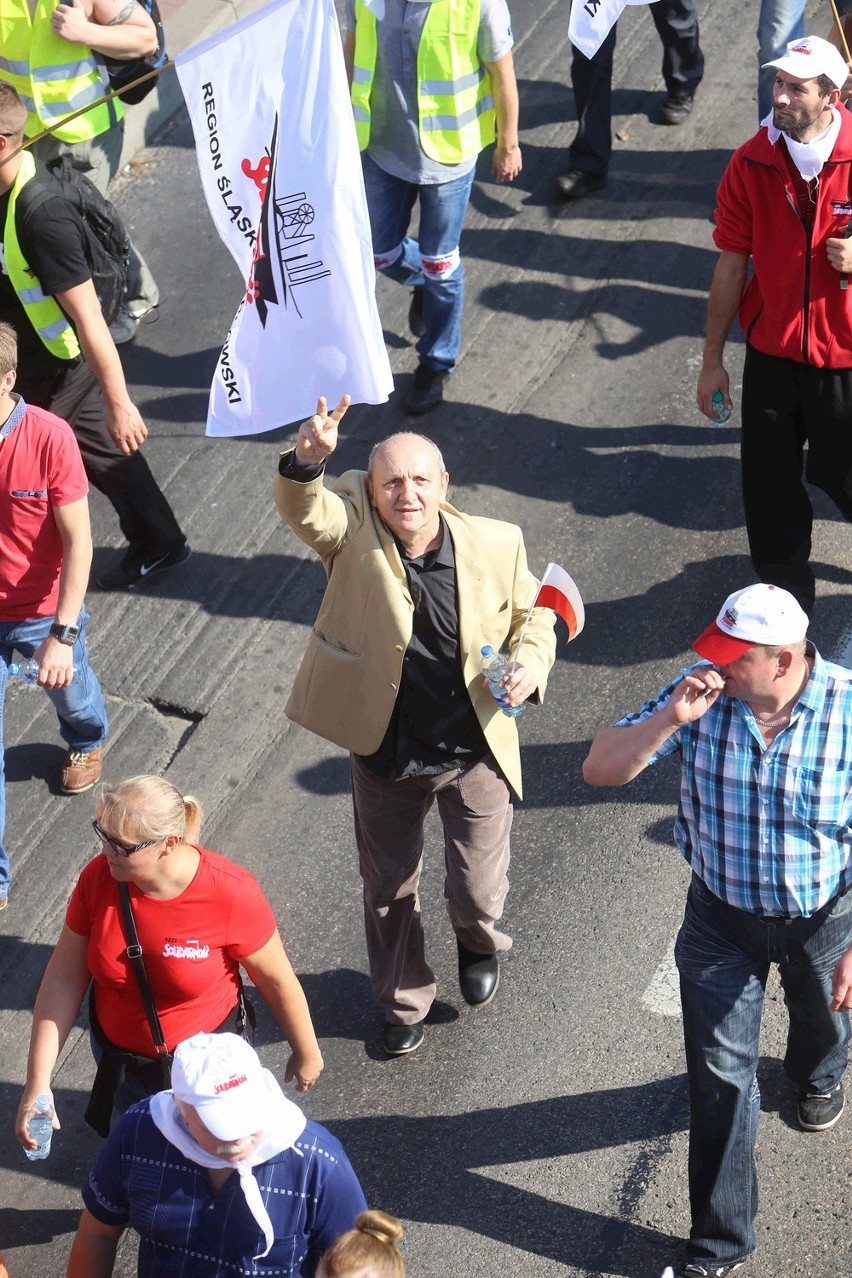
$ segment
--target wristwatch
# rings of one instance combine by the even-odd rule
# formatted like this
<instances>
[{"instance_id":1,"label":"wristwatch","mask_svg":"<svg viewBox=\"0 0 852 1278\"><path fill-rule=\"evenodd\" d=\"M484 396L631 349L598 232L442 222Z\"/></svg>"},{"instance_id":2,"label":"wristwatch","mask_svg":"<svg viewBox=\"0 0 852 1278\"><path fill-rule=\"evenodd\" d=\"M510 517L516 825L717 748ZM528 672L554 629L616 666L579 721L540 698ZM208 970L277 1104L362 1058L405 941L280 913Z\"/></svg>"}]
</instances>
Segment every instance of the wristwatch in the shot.
<instances>
[{"instance_id":1,"label":"wristwatch","mask_svg":"<svg viewBox=\"0 0 852 1278\"><path fill-rule=\"evenodd\" d=\"M50 628L49 634L56 639L62 644L68 646L73 646L79 636L80 630L79 626L71 624L65 624L55 621Z\"/></svg>"}]
</instances>

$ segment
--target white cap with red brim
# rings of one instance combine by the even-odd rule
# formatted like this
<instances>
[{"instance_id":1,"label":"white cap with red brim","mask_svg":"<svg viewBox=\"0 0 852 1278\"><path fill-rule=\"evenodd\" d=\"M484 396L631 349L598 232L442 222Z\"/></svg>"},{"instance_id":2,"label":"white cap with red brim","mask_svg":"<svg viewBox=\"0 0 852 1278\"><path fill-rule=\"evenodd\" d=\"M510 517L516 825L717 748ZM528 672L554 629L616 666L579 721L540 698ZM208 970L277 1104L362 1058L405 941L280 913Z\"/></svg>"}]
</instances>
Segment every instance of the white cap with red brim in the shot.
<instances>
[{"instance_id":1,"label":"white cap with red brim","mask_svg":"<svg viewBox=\"0 0 852 1278\"><path fill-rule=\"evenodd\" d=\"M736 660L755 645L780 646L797 643L806 636L809 619L792 594L774 585L759 583L734 592L726 599L716 619L692 644L693 649L702 657L718 666L728 664Z\"/></svg>"}]
</instances>

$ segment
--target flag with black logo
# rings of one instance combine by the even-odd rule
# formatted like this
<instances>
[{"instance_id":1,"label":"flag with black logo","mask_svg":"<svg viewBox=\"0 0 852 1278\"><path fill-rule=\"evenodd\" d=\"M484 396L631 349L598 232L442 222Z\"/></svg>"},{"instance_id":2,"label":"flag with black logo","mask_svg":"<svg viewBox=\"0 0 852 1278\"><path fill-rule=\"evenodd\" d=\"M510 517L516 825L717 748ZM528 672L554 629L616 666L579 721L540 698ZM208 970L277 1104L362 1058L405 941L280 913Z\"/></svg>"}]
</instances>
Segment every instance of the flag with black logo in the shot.
<instances>
[{"instance_id":1,"label":"flag with black logo","mask_svg":"<svg viewBox=\"0 0 852 1278\"><path fill-rule=\"evenodd\" d=\"M319 394L335 404L345 392L356 402L385 402L394 386L375 300L375 279L369 221L334 0L278 0L181 54L174 60L192 124L202 185L213 220L246 284L216 367L209 400L207 435L228 436L259 433L313 414Z\"/></svg>"}]
</instances>

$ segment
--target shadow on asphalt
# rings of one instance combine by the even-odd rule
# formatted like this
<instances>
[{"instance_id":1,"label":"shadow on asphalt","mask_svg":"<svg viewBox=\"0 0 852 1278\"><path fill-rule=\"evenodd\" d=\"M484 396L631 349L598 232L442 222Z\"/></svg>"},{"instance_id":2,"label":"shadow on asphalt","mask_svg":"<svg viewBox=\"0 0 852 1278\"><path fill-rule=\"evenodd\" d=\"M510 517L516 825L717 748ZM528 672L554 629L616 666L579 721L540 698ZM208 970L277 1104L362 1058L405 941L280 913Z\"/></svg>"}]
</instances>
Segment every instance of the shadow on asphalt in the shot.
<instances>
[{"instance_id":1,"label":"shadow on asphalt","mask_svg":"<svg viewBox=\"0 0 852 1278\"><path fill-rule=\"evenodd\" d=\"M462 1229L556 1261L583 1273L633 1276L662 1270L678 1243L668 1234L624 1218L641 1202L640 1180L650 1172L649 1153L654 1160L667 1153L673 1135L686 1129L688 1114L684 1077L630 1087L555 1098L452 1116L417 1117L386 1115L360 1119L331 1120L326 1124L342 1141L364 1187L368 1200L403 1218ZM571 1196L571 1179L582 1176L582 1154L637 1142L644 1147L629 1170L613 1215L583 1210L504 1181L508 1166L516 1183L526 1179L520 1164L579 1157L569 1169L553 1167L553 1193Z\"/></svg>"}]
</instances>

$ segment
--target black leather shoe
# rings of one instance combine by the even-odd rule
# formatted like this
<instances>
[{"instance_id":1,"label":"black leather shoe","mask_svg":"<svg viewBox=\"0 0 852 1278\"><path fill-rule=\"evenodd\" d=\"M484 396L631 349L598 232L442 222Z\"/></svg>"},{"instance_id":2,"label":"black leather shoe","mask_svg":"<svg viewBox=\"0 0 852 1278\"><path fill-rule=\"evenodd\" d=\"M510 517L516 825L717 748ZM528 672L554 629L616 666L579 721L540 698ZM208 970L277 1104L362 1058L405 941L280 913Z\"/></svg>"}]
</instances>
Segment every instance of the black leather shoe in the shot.
<instances>
[{"instance_id":1,"label":"black leather shoe","mask_svg":"<svg viewBox=\"0 0 852 1278\"><path fill-rule=\"evenodd\" d=\"M425 333L424 302L424 286L413 286L408 318L408 323L410 331L414 336L419 337Z\"/></svg>"},{"instance_id":2,"label":"black leather shoe","mask_svg":"<svg viewBox=\"0 0 852 1278\"><path fill-rule=\"evenodd\" d=\"M578 199L591 194L601 189L606 183L607 179L606 175L597 175L574 169L556 179L556 188L560 195L567 200Z\"/></svg>"},{"instance_id":3,"label":"black leather shoe","mask_svg":"<svg viewBox=\"0 0 852 1278\"><path fill-rule=\"evenodd\" d=\"M496 993L499 982L499 966L496 954L483 955L469 950L457 940L460 990L466 1002L472 1006L483 1006L490 1002Z\"/></svg>"},{"instance_id":4,"label":"black leather shoe","mask_svg":"<svg viewBox=\"0 0 852 1278\"><path fill-rule=\"evenodd\" d=\"M686 120L693 110L694 101L692 96L679 96L669 95L659 111L658 122L663 125L672 126L679 126Z\"/></svg>"},{"instance_id":5,"label":"black leather shoe","mask_svg":"<svg viewBox=\"0 0 852 1278\"><path fill-rule=\"evenodd\" d=\"M399 1056L411 1053L418 1049L423 1041L424 1035L424 1028L422 1022L406 1025L386 1022L382 1032L381 1039L382 1045L386 1053L391 1056Z\"/></svg>"},{"instance_id":6,"label":"black leather shoe","mask_svg":"<svg viewBox=\"0 0 852 1278\"><path fill-rule=\"evenodd\" d=\"M443 397L443 383L449 373L437 371L420 364L416 370L412 384L403 402L403 407L407 413L417 416L424 415L439 405Z\"/></svg>"}]
</instances>

